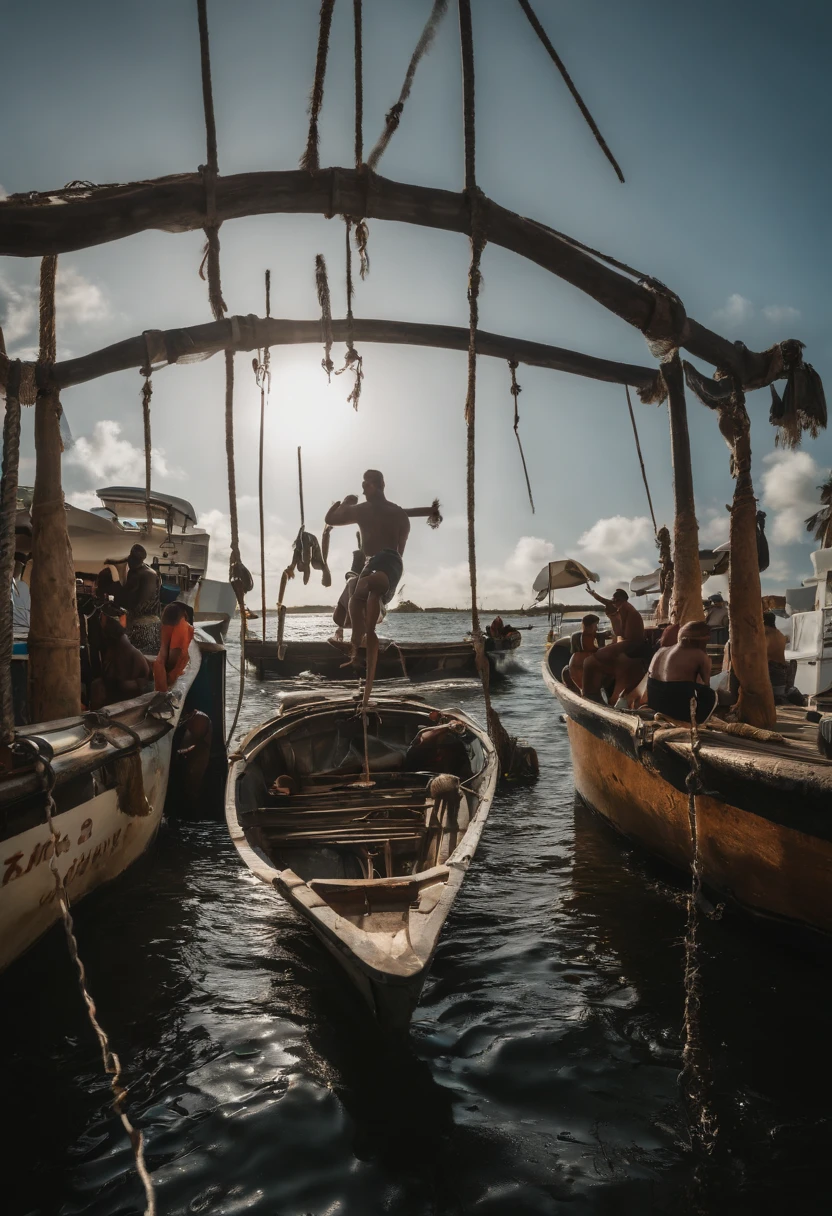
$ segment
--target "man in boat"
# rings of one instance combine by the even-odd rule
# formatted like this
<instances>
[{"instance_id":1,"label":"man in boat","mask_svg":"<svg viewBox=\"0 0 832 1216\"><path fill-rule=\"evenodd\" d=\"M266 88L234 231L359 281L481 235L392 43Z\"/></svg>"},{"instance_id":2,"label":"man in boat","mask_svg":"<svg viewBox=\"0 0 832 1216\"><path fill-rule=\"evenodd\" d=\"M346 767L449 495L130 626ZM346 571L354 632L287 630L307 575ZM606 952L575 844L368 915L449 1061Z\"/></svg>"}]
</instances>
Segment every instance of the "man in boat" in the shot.
<instances>
[{"instance_id":1,"label":"man in boat","mask_svg":"<svg viewBox=\"0 0 832 1216\"><path fill-rule=\"evenodd\" d=\"M637 687L643 678L653 649L645 639L643 617L630 602L628 594L624 589L617 589L609 601L587 586L587 591L603 605L614 630L617 640L597 652L586 657L583 666L583 695L588 699L602 703L601 690L604 681L610 677L614 678L614 687L608 702L613 705Z\"/></svg>"},{"instance_id":2,"label":"man in boat","mask_svg":"<svg viewBox=\"0 0 832 1216\"><path fill-rule=\"evenodd\" d=\"M361 546L366 560L356 582L349 601L349 616L351 628L348 663L356 662L359 648L366 637L367 671L364 703L368 701L374 676L378 651L378 638L375 631L382 605L390 602L400 581L403 571L402 557L410 531L410 521L404 509L386 500L384 477L378 470L365 471L362 486L366 501L361 504L353 494L332 505L325 518L325 523L331 527L357 523L361 536Z\"/></svg>"},{"instance_id":3,"label":"man in boat","mask_svg":"<svg viewBox=\"0 0 832 1216\"><path fill-rule=\"evenodd\" d=\"M156 655L159 649L161 641L160 599L161 589L161 578L157 571L146 564L147 552L143 546L136 544L131 549L126 561L128 569L124 585L120 588L119 603L127 612L128 620L127 627L130 640L140 651ZM106 564L119 564L108 559Z\"/></svg>"},{"instance_id":4,"label":"man in boat","mask_svg":"<svg viewBox=\"0 0 832 1216\"><path fill-rule=\"evenodd\" d=\"M788 667L785 656L787 637L777 628L775 612L764 612L763 615L769 676L775 698L785 699L789 682L788 677Z\"/></svg>"},{"instance_id":5,"label":"man in boat","mask_svg":"<svg viewBox=\"0 0 832 1216\"><path fill-rule=\"evenodd\" d=\"M157 691L167 691L184 671L188 662L190 644L194 636L194 629L189 619L189 610L187 605L179 600L165 606L161 620L161 638L160 649L153 665L154 684Z\"/></svg>"},{"instance_id":6,"label":"man in boat","mask_svg":"<svg viewBox=\"0 0 832 1216\"><path fill-rule=\"evenodd\" d=\"M101 609L103 645L102 660L102 676L92 681L90 692L90 708L96 710L110 704L135 697L153 689L151 666L146 657L131 643L126 630L119 618L119 609L112 605Z\"/></svg>"},{"instance_id":7,"label":"man in boat","mask_svg":"<svg viewBox=\"0 0 832 1216\"><path fill-rule=\"evenodd\" d=\"M599 650L598 627L600 620L596 614L586 614L581 621L582 629L571 636L571 653L568 667L564 669L563 676L564 682L574 691L582 692L583 680L583 669L587 656L595 653Z\"/></svg>"},{"instance_id":8,"label":"man in boat","mask_svg":"<svg viewBox=\"0 0 832 1216\"><path fill-rule=\"evenodd\" d=\"M680 628L678 642L670 647L661 647L656 653L650 665L647 682L647 705L667 717L686 723L690 723L690 701L696 697L696 721L703 724L710 716L717 702L717 693L710 687L711 661L706 649L710 640L710 629L705 621L688 623Z\"/></svg>"}]
</instances>

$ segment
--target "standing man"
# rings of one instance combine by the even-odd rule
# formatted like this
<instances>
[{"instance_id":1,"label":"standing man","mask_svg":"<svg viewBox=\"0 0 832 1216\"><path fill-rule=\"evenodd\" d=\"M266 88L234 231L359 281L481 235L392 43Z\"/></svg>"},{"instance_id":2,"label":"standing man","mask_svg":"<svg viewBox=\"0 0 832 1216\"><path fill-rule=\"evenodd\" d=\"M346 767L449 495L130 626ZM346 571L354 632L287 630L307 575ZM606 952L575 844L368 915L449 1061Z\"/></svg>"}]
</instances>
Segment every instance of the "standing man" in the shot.
<instances>
[{"instance_id":1,"label":"standing man","mask_svg":"<svg viewBox=\"0 0 832 1216\"><path fill-rule=\"evenodd\" d=\"M131 549L126 561L128 569L124 584L118 596L118 604L127 611L127 630L130 642L144 653L157 655L161 642L160 598L161 582L160 575L146 563L147 552L143 546L135 544ZM107 559L107 564L119 564L111 559Z\"/></svg>"},{"instance_id":2,"label":"standing man","mask_svg":"<svg viewBox=\"0 0 832 1216\"><path fill-rule=\"evenodd\" d=\"M596 653L587 656L583 669L583 696L601 703L601 688L605 677L613 676L616 684L609 702L614 705L621 696L635 688L643 677L652 653L652 647L645 641L643 617L630 602L628 594L624 589L617 589L610 600L605 599L587 586L588 593L603 605L618 639Z\"/></svg>"},{"instance_id":3,"label":"standing man","mask_svg":"<svg viewBox=\"0 0 832 1216\"><path fill-rule=\"evenodd\" d=\"M381 472L370 469L365 472L361 486L367 502L360 503L354 494L334 504L327 513L325 521L328 526L358 525L361 536L361 546L366 560L353 589L349 604L349 619L351 627L348 663L354 663L366 635L366 679L363 705L368 703L375 674L379 644L375 630L383 604L388 604L392 600L403 573L402 558L410 530L409 513L386 499L384 478ZM430 517L433 508L423 511Z\"/></svg>"}]
</instances>

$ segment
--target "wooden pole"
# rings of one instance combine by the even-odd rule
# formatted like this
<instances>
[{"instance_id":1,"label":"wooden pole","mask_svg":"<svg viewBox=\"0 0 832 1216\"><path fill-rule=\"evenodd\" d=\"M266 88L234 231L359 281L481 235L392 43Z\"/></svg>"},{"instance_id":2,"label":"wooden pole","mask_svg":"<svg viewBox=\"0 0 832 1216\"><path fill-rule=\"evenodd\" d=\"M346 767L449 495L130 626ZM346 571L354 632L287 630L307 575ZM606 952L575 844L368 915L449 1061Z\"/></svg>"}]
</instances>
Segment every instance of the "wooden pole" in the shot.
<instances>
[{"instance_id":1,"label":"wooden pole","mask_svg":"<svg viewBox=\"0 0 832 1216\"><path fill-rule=\"evenodd\" d=\"M9 594L14 572L15 532L20 436L20 404L19 397L20 363L16 361L12 366L7 392L3 429L2 474L0 485L0 585L3 589L3 600L0 609L0 744L10 744L14 737L14 714L12 680L13 627L13 604Z\"/></svg>"},{"instance_id":2,"label":"wooden pole","mask_svg":"<svg viewBox=\"0 0 832 1216\"><path fill-rule=\"evenodd\" d=\"M730 421L733 434L733 460L736 479L730 521L729 609L731 664L740 686L738 708L740 720L753 726L772 730L776 725L776 712L771 681L769 675L763 616L756 530L757 501L754 495L751 473L750 421L741 392L735 395L730 411Z\"/></svg>"},{"instance_id":3,"label":"wooden pole","mask_svg":"<svg viewBox=\"0 0 832 1216\"><path fill-rule=\"evenodd\" d=\"M63 496L61 472L60 399L57 389L49 385L37 393L34 422L36 465L31 513L33 526L29 655L29 706L31 721L38 722L73 716L81 711L80 642L74 571ZM56 353L55 318L55 285L57 257L47 256L42 261L40 291L40 363L54 363Z\"/></svg>"},{"instance_id":4,"label":"wooden pole","mask_svg":"<svg viewBox=\"0 0 832 1216\"><path fill-rule=\"evenodd\" d=\"M696 518L690 447L682 367L677 350L673 356L661 365L661 372L668 390L668 411L670 428L675 516L674 523L674 578L673 601L677 621L680 625L704 619L698 536L698 523Z\"/></svg>"}]
</instances>

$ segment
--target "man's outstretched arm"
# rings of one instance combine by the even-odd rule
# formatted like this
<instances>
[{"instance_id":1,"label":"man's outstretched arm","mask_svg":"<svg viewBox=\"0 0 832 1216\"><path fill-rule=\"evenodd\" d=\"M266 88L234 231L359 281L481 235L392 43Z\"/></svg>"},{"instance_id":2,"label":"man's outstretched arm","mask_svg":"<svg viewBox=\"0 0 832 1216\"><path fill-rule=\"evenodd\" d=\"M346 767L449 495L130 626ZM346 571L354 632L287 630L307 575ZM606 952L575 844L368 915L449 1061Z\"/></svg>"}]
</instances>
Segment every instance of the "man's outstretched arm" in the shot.
<instances>
[{"instance_id":1,"label":"man's outstretched arm","mask_svg":"<svg viewBox=\"0 0 832 1216\"><path fill-rule=\"evenodd\" d=\"M356 508L358 503L358 498L354 495L348 495L345 499L332 505L325 516L325 524L331 527L357 523L358 517Z\"/></svg>"},{"instance_id":2,"label":"man's outstretched arm","mask_svg":"<svg viewBox=\"0 0 832 1216\"><path fill-rule=\"evenodd\" d=\"M607 600L596 592L587 584L586 587L587 592L595 599L604 606L607 611L617 613L617 608L612 600Z\"/></svg>"}]
</instances>

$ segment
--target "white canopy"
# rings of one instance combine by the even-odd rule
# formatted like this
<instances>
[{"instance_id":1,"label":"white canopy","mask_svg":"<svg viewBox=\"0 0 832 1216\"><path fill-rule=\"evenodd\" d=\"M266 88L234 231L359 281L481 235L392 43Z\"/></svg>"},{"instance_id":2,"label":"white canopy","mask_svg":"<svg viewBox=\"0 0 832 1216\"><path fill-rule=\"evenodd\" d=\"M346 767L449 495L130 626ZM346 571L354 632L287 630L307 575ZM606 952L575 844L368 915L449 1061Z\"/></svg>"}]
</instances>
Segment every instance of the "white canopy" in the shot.
<instances>
[{"instance_id":1,"label":"white canopy","mask_svg":"<svg viewBox=\"0 0 832 1216\"><path fill-rule=\"evenodd\" d=\"M552 590L564 589L578 586L591 582L597 582L599 576L591 571L576 560L568 558L548 563L541 571L533 583L533 590L538 593L536 598L539 602Z\"/></svg>"},{"instance_id":2,"label":"white canopy","mask_svg":"<svg viewBox=\"0 0 832 1216\"><path fill-rule=\"evenodd\" d=\"M729 560L729 546L727 542L713 550L700 550L699 554L702 583L706 582L711 576L724 574L728 570ZM629 590L632 595L643 595L660 592L661 586L661 570L657 569L649 575L638 576L630 581Z\"/></svg>"}]
</instances>

